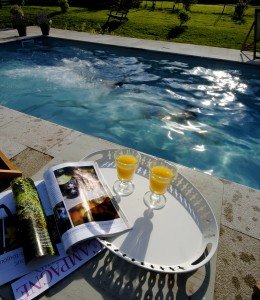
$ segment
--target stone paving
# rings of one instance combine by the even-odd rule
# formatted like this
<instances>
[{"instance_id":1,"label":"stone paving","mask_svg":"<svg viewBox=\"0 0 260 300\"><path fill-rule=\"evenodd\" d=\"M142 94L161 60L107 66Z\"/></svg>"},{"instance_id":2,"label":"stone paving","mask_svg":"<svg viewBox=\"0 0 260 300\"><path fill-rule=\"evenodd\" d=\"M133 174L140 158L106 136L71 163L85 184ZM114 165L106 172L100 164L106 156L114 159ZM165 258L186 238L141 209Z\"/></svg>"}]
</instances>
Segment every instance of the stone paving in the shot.
<instances>
[{"instance_id":1,"label":"stone paving","mask_svg":"<svg viewBox=\"0 0 260 300\"><path fill-rule=\"evenodd\" d=\"M113 299L118 298L123 299L138 298L137 290L141 293L139 299L156 298L181 299L251 299L254 285L260 282L260 225L259 220L260 202L260 191L198 172L183 166L179 166L181 172L207 199L218 219L220 227L220 237L218 250L211 262L209 280L206 290L195 286L188 285L188 291L183 285L188 279L179 281L177 276L171 292L163 288L158 290L151 286L151 279L154 275L155 280L164 280L166 285L171 286L168 276L157 277L152 273L139 272L137 277L136 270L127 264L127 279L133 281L132 294L124 287L122 278L121 289L115 283L120 278L116 274L116 266L124 264L121 260L106 252L102 258L115 273L113 280L104 277L100 260L96 259L76 272L76 283L72 282L71 275L56 287L49 290L44 298L61 299L61 293L72 299L87 299ZM79 160L88 154L98 150L118 147L118 145L48 122L0 106L0 148L23 172L25 176L31 176L35 179L41 179L43 171L46 167L65 161ZM178 48L179 44L150 41L145 41L140 40L107 36L99 36L82 33L76 33L52 29L52 35L65 37L74 36L78 39L88 40L123 45L150 48L159 52L163 48L169 51L181 51L183 45ZM16 33L13 29L9 31L0 32L0 42L13 39ZM0 288L0 299L10 299L10 288L6 285ZM187 44L185 48L188 55L196 51L198 46L189 48ZM37 28L30 28L29 32L32 36L40 33ZM140 286L140 279L145 275L148 281ZM86 287L88 295L83 296L81 285ZM221 48L217 53L225 54L231 52ZM235 60L241 59L240 55L236 53ZM198 278L204 274L198 273Z\"/></svg>"},{"instance_id":2,"label":"stone paving","mask_svg":"<svg viewBox=\"0 0 260 300\"><path fill-rule=\"evenodd\" d=\"M203 57L213 58L217 59L256 64L260 64L260 60L253 61L253 53L246 51L242 53L238 50L223 48L178 43L131 38L103 34L103 35L94 34L83 32L78 32L51 28L50 36L53 37L96 43L140 49L151 51L156 51L168 53L173 53ZM4 30L0 31L0 43L2 43L13 40L21 40L25 39L29 36L30 37L38 36L41 34L40 27L32 26L27 28L27 37L19 38L17 30Z\"/></svg>"}]
</instances>

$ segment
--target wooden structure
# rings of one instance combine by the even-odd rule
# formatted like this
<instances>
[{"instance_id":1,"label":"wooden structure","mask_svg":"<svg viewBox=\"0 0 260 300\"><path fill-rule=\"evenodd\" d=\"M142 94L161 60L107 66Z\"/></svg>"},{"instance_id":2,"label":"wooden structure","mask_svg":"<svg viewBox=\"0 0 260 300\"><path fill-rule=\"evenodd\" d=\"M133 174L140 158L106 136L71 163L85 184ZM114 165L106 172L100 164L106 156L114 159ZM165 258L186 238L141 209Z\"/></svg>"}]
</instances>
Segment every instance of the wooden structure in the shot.
<instances>
[{"instance_id":1,"label":"wooden structure","mask_svg":"<svg viewBox=\"0 0 260 300\"><path fill-rule=\"evenodd\" d=\"M253 59L257 59L260 58L260 56L257 56L257 43L260 43L260 9L255 9L255 19L244 41L241 48L241 52L247 50L248 50L253 47ZM247 44L248 39L250 35L253 30L254 30L254 38L253 43Z\"/></svg>"},{"instance_id":2,"label":"wooden structure","mask_svg":"<svg viewBox=\"0 0 260 300\"><path fill-rule=\"evenodd\" d=\"M131 9L132 0L119 0L113 5L112 5L111 9L108 15L108 19L107 22L109 22L111 18L114 19L115 19L121 22L127 20L128 20L127 15L129 11L130 7Z\"/></svg>"},{"instance_id":3,"label":"wooden structure","mask_svg":"<svg viewBox=\"0 0 260 300\"><path fill-rule=\"evenodd\" d=\"M255 12L255 24L254 41L254 59L259 58L260 58L260 56L258 56L256 55L257 51L257 43L259 43L260 41L260 9L256 9Z\"/></svg>"},{"instance_id":4,"label":"wooden structure","mask_svg":"<svg viewBox=\"0 0 260 300\"><path fill-rule=\"evenodd\" d=\"M16 168L4 154L4 153L0 151L0 179L1 181L6 179L10 179L21 176L22 174L22 172L17 169Z\"/></svg>"}]
</instances>

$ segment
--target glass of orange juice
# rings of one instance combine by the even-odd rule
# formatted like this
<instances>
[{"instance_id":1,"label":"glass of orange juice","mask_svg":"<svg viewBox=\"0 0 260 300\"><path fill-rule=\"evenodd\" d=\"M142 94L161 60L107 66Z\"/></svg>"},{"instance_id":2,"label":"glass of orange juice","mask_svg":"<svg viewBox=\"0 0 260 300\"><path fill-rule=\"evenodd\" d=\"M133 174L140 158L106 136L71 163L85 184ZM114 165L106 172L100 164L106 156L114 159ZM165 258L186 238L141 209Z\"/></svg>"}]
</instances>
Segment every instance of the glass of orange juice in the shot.
<instances>
[{"instance_id":1,"label":"glass of orange juice","mask_svg":"<svg viewBox=\"0 0 260 300\"><path fill-rule=\"evenodd\" d=\"M160 209L164 207L166 203L166 199L165 194L169 186L177 176L177 170L176 166L172 164L165 161L153 161L149 167L149 176L150 190L144 196L144 202L149 208L156 209Z\"/></svg>"},{"instance_id":2,"label":"glass of orange juice","mask_svg":"<svg viewBox=\"0 0 260 300\"><path fill-rule=\"evenodd\" d=\"M131 149L120 149L115 152L114 156L116 164L117 174L119 180L115 182L113 188L116 193L121 196L127 196L134 192L134 185L132 181L135 172L139 163L141 156L138 151Z\"/></svg>"}]
</instances>

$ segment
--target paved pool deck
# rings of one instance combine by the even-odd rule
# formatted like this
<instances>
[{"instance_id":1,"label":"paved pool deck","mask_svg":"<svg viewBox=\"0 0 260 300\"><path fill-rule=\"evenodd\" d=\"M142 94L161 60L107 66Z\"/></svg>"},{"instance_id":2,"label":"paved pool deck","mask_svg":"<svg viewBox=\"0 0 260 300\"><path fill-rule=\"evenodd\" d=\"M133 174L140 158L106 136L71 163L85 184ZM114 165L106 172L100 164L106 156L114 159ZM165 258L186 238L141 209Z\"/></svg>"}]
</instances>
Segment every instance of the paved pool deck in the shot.
<instances>
[{"instance_id":1,"label":"paved pool deck","mask_svg":"<svg viewBox=\"0 0 260 300\"><path fill-rule=\"evenodd\" d=\"M216 254L207 266L200 268L196 273L173 277L175 282L172 286L169 277L146 271L124 262L107 251L84 266L45 293L42 298L61 299L196 299L251 299L254 285L260 282L260 224L259 220L260 202L260 191L190 169L184 166L179 166L180 171L204 196L210 204L216 216L220 229L220 235L219 246ZM114 148L119 146L98 138L76 131L0 106L0 148L22 172L26 176L31 176L36 180L41 179L43 172L47 167L66 161L76 161L93 152L104 149ZM200 56L251 63L250 52L245 57L235 50L142 40L104 35L97 35L85 33L51 29L51 36L105 44L109 44L149 50L191 55L196 53ZM18 39L16 30L0 31L0 43ZM10 285L0 286L0 299L11 299ZM36 27L30 27L27 34L31 37L40 35L40 29Z\"/></svg>"},{"instance_id":2,"label":"paved pool deck","mask_svg":"<svg viewBox=\"0 0 260 300\"><path fill-rule=\"evenodd\" d=\"M260 60L253 60L253 53L248 51L241 51L233 49L194 45L188 44L159 41L123 37L104 34L103 35L80 32L51 28L50 36L59 38L70 39L81 41L110 45L127 47L131 48L170 53L174 53L178 54L212 58L240 62L256 64L260 64ZM0 31L0 43L5 43L3 42L24 38L19 38L17 30L10 29ZM32 26L27 28L27 38L41 35L40 27Z\"/></svg>"}]
</instances>

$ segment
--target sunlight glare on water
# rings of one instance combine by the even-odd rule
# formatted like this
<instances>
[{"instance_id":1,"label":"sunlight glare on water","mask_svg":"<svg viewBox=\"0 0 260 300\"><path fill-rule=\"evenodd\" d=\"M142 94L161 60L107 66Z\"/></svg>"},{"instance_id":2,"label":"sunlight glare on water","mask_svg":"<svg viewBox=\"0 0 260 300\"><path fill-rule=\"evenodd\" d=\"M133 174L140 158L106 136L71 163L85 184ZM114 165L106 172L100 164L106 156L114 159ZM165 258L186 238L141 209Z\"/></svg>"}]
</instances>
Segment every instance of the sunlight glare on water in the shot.
<instances>
[{"instance_id":1,"label":"sunlight glare on water","mask_svg":"<svg viewBox=\"0 0 260 300\"><path fill-rule=\"evenodd\" d=\"M260 131L259 121L260 111L260 70L256 67L190 57L152 54L119 48L86 45L48 39L48 41L39 40L27 47L15 46L1 49L0 70L0 104L65 126L164 158L207 173L221 177L259 189L260 149L259 143Z\"/></svg>"}]
</instances>

